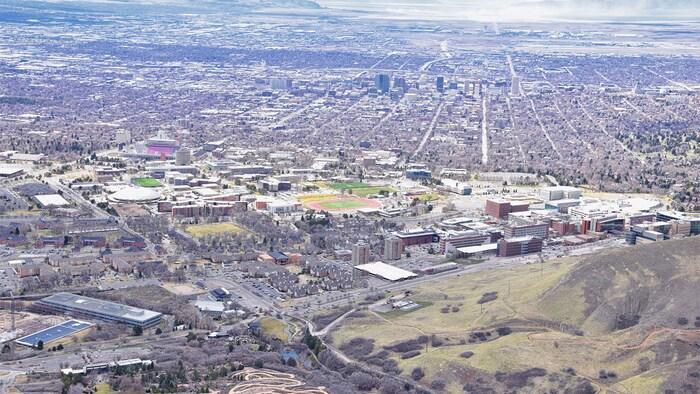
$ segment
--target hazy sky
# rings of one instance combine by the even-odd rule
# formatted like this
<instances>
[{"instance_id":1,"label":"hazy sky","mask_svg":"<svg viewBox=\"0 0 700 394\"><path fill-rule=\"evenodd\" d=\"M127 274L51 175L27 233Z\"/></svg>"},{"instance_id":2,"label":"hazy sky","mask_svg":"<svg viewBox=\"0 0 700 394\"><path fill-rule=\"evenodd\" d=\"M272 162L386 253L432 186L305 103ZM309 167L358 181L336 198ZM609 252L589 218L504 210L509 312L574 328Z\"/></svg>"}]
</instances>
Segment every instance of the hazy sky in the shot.
<instances>
[{"instance_id":1,"label":"hazy sky","mask_svg":"<svg viewBox=\"0 0 700 394\"><path fill-rule=\"evenodd\" d=\"M578 19L659 19L670 18L688 20L700 20L700 0L422 0L315 0L324 7L372 11L388 17L412 17L438 19L444 18L457 19L496 20Z\"/></svg>"}]
</instances>

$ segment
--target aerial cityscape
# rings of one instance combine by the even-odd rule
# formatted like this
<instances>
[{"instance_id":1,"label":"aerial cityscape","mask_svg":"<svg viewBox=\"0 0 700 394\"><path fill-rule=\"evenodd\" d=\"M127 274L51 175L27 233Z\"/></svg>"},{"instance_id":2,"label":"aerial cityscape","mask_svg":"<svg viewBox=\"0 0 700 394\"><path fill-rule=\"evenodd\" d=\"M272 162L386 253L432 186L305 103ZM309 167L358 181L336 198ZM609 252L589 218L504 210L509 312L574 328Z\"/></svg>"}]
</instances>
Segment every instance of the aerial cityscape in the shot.
<instances>
[{"instance_id":1,"label":"aerial cityscape","mask_svg":"<svg viewBox=\"0 0 700 394\"><path fill-rule=\"evenodd\" d=\"M257 0L4 0L0 8L0 393L227 393L234 394L451 393L700 394L700 7L692 0L577 1Z\"/></svg>"}]
</instances>

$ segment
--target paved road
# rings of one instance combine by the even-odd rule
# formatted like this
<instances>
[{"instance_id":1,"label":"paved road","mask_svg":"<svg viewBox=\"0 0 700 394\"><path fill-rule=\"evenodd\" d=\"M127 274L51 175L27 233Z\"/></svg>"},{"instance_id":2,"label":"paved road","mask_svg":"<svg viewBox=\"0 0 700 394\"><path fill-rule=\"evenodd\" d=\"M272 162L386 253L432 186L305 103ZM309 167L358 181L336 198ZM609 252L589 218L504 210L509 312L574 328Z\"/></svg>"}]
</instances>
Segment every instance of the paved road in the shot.
<instances>
[{"instance_id":1,"label":"paved road","mask_svg":"<svg viewBox=\"0 0 700 394\"><path fill-rule=\"evenodd\" d=\"M538 113L534 101L531 99L529 99L533 113L535 114L535 117L545 137L548 141L560 160L563 160L563 156L559 151L554 142L551 138Z\"/></svg>"},{"instance_id":2,"label":"paved road","mask_svg":"<svg viewBox=\"0 0 700 394\"><path fill-rule=\"evenodd\" d=\"M432 135L435 127L439 118L439 116L443 109L445 104L441 101L435 113L428 129L424 135L420 143L416 149L411 156L411 158L415 158L424 148L426 144Z\"/></svg>"},{"instance_id":3,"label":"paved road","mask_svg":"<svg viewBox=\"0 0 700 394\"><path fill-rule=\"evenodd\" d=\"M488 101L485 94L482 99L482 142L481 146L482 150L482 164L484 165L488 164L488 115L487 117L488 111Z\"/></svg>"}]
</instances>

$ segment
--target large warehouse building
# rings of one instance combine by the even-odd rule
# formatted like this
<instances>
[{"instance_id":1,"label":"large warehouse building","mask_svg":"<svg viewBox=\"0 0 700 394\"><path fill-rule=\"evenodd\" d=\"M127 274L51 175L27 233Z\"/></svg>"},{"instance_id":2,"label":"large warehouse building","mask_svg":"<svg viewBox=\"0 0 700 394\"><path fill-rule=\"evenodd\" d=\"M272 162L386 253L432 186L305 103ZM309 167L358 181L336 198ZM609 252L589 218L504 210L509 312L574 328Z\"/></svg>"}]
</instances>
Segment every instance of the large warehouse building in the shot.
<instances>
[{"instance_id":1,"label":"large warehouse building","mask_svg":"<svg viewBox=\"0 0 700 394\"><path fill-rule=\"evenodd\" d=\"M161 313L107 301L76 295L69 293L58 293L42 299L37 303L41 308L49 311L63 313L73 316L79 316L98 319L105 321L126 324L143 328L149 328L155 326L161 321L162 317Z\"/></svg>"},{"instance_id":2,"label":"large warehouse building","mask_svg":"<svg viewBox=\"0 0 700 394\"><path fill-rule=\"evenodd\" d=\"M371 275L390 281L399 281L416 277L417 274L403 269L380 262L374 262L355 266L354 269L366 275Z\"/></svg>"}]
</instances>

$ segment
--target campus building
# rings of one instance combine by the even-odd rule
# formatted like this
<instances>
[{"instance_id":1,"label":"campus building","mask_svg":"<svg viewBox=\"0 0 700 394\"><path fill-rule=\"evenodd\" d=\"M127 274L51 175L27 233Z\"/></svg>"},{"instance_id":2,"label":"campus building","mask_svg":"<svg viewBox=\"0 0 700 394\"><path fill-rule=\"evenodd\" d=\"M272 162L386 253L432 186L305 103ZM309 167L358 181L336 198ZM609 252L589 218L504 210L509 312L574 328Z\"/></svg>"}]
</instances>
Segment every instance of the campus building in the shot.
<instances>
[{"instance_id":1,"label":"campus building","mask_svg":"<svg viewBox=\"0 0 700 394\"><path fill-rule=\"evenodd\" d=\"M544 239L548 238L549 224L543 222L541 223L515 224L511 224L504 226L504 236L506 239L522 237L527 236L531 236L539 238Z\"/></svg>"},{"instance_id":2,"label":"campus building","mask_svg":"<svg viewBox=\"0 0 700 394\"><path fill-rule=\"evenodd\" d=\"M529 236L527 237L523 237L499 240L497 250L499 257L507 257L527 254L532 253L538 253L542 251L542 246L543 244L542 239Z\"/></svg>"},{"instance_id":3,"label":"campus building","mask_svg":"<svg viewBox=\"0 0 700 394\"><path fill-rule=\"evenodd\" d=\"M352 245L352 264L355 266L359 265L363 265L369 263L370 255L370 249L369 245L363 242Z\"/></svg>"},{"instance_id":4,"label":"campus building","mask_svg":"<svg viewBox=\"0 0 700 394\"><path fill-rule=\"evenodd\" d=\"M398 237L392 236L385 239L384 246L384 260L397 260L401 258L402 250L401 240Z\"/></svg>"},{"instance_id":5,"label":"campus building","mask_svg":"<svg viewBox=\"0 0 700 394\"><path fill-rule=\"evenodd\" d=\"M529 202L512 202L508 200L502 199L487 199L485 207L485 211L488 215L498 219L503 219L507 217L509 213L520 212L524 212L529 210Z\"/></svg>"},{"instance_id":6,"label":"campus building","mask_svg":"<svg viewBox=\"0 0 700 394\"><path fill-rule=\"evenodd\" d=\"M149 328L158 324L161 320L163 315L157 312L93 298L63 292L57 293L42 299L37 303L38 307L46 311L60 313L88 318L93 318L109 322L119 323L144 328Z\"/></svg>"}]
</instances>

